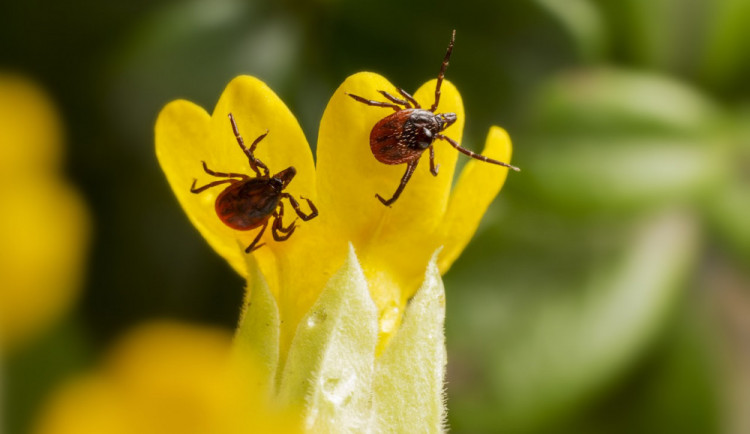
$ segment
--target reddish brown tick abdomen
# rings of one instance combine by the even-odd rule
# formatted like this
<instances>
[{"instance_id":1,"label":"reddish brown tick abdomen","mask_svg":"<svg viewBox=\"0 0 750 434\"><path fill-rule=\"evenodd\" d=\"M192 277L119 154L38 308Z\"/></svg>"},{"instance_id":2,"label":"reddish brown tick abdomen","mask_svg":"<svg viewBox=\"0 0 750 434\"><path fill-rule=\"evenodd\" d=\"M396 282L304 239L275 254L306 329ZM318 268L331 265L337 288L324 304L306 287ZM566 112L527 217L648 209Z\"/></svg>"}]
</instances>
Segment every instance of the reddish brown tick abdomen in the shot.
<instances>
[{"instance_id":1,"label":"reddish brown tick abdomen","mask_svg":"<svg viewBox=\"0 0 750 434\"><path fill-rule=\"evenodd\" d=\"M420 157L424 149L414 148L410 146L408 141L404 135L405 126L415 110L413 109L405 109L394 113L382 119L372 128L370 136L370 142L371 150L376 159L381 162L386 164L393 165L400 164L411 161Z\"/></svg>"},{"instance_id":2,"label":"reddish brown tick abdomen","mask_svg":"<svg viewBox=\"0 0 750 434\"><path fill-rule=\"evenodd\" d=\"M225 224L234 229L243 231L252 229L263 225L274 211L278 204L281 197L280 192L269 179L259 178L253 178L235 183L226 188L217 198L215 205L216 213Z\"/></svg>"}]
</instances>

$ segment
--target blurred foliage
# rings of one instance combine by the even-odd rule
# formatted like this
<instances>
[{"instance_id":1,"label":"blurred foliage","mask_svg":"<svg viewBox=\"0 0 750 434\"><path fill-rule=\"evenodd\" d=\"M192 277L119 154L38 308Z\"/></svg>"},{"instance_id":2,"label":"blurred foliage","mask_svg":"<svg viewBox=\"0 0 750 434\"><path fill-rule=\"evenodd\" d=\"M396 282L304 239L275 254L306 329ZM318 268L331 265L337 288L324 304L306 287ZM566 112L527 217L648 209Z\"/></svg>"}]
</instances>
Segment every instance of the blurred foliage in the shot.
<instances>
[{"instance_id":1,"label":"blurred foliage","mask_svg":"<svg viewBox=\"0 0 750 434\"><path fill-rule=\"evenodd\" d=\"M362 69L378 72L409 91L436 74L451 29L457 28L457 44L447 76L462 92L467 113L464 144L476 148L491 123L509 130L522 173L512 174L469 248L446 277L449 374L449 422L453 432L579 433L584 432L742 432L747 415L728 385L749 390L747 341L728 339L728 335L748 336L746 318L750 316L750 101L749 0L630 0L410 2L385 1L247 2L236 0L198 0L187 2L37 2L5 2L0 8L0 65L41 81L59 103L68 134L67 170L89 201L97 226L83 303L72 315L81 326L58 337L96 353L116 335L143 318L167 316L234 327L241 302L242 282L190 227L172 196L153 156L153 122L164 103L181 96L211 108L224 85L235 75L252 73L268 83L295 112L310 142L315 144L320 116L332 92L345 77ZM6 414L12 432L20 432L55 381L51 372L45 387L27 387L33 365L43 367L73 350L56 339L54 346L42 340L8 362ZM729 295L744 302L720 303ZM738 369L727 360L744 361Z\"/></svg>"}]
</instances>

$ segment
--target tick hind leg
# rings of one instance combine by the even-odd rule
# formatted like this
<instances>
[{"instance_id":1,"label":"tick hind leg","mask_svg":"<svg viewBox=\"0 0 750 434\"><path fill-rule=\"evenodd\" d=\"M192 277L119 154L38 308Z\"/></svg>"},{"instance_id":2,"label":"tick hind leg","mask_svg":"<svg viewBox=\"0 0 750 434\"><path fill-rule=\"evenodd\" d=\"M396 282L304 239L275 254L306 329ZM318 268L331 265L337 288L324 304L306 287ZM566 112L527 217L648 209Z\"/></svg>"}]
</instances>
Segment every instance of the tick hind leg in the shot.
<instances>
[{"instance_id":1,"label":"tick hind leg","mask_svg":"<svg viewBox=\"0 0 750 434\"><path fill-rule=\"evenodd\" d=\"M408 163L406 171L402 178L400 183L395 193L390 199L386 200L377 193L376 196L383 204L390 207L399 197L403 191L405 187L412 175L416 167L419 160L415 160L412 162Z\"/></svg>"},{"instance_id":2,"label":"tick hind leg","mask_svg":"<svg viewBox=\"0 0 750 434\"><path fill-rule=\"evenodd\" d=\"M252 242L245 250L246 253L250 253L265 245L265 243L258 245L257 244L261 238L266 229L268 225L268 220L267 220L262 227Z\"/></svg>"},{"instance_id":3,"label":"tick hind leg","mask_svg":"<svg viewBox=\"0 0 750 434\"><path fill-rule=\"evenodd\" d=\"M294 232L296 228L296 220L290 224L287 228L284 228L282 221L283 213L278 213L274 212L273 216L274 220L272 227L272 233L274 240L279 242L288 240Z\"/></svg>"},{"instance_id":4,"label":"tick hind leg","mask_svg":"<svg viewBox=\"0 0 750 434\"><path fill-rule=\"evenodd\" d=\"M288 193L282 193L282 197L287 198L294 209L297 215L304 221L308 221L318 216L318 210L311 200L307 198L300 196L302 200L306 200L311 211L308 215L301 211L299 204L295 198Z\"/></svg>"},{"instance_id":5,"label":"tick hind leg","mask_svg":"<svg viewBox=\"0 0 750 434\"><path fill-rule=\"evenodd\" d=\"M276 228L279 232L284 233L289 233L294 231L297 219L295 219L290 225L285 228L282 224L284 213L284 207L283 202L280 201L278 204L278 211L274 211L273 215L279 222L277 226L275 219L272 229Z\"/></svg>"},{"instance_id":6,"label":"tick hind leg","mask_svg":"<svg viewBox=\"0 0 750 434\"><path fill-rule=\"evenodd\" d=\"M205 172L210 175L215 177L232 178L240 178L244 180L249 179L247 175L239 173L220 172L214 171L208 168L206 162L202 160L202 165Z\"/></svg>"},{"instance_id":7,"label":"tick hind leg","mask_svg":"<svg viewBox=\"0 0 750 434\"><path fill-rule=\"evenodd\" d=\"M399 106L394 103L381 102L367 99L347 92L346 94L352 98L357 101L371 106L391 108L397 112L403 110L403 108Z\"/></svg>"},{"instance_id":8,"label":"tick hind leg","mask_svg":"<svg viewBox=\"0 0 750 434\"><path fill-rule=\"evenodd\" d=\"M259 142L265 138L269 132L268 130L254 140L249 149L245 145L234 118L230 112L228 116L229 117L231 125L237 141L239 145L248 158L249 163L251 168L256 174L258 176L269 176L269 169L265 164L254 156L254 152ZM265 174L261 175L259 168L263 169L264 173Z\"/></svg>"},{"instance_id":9,"label":"tick hind leg","mask_svg":"<svg viewBox=\"0 0 750 434\"><path fill-rule=\"evenodd\" d=\"M193 193L200 193L207 189L221 184L238 182L240 180L232 178L239 178L242 180L250 179L247 175L238 173L233 173L217 172L212 170L208 168L206 162L202 161L203 168L206 173L212 176L216 177L227 178L222 180L212 182L208 184L201 187L196 188L197 179L194 179L190 190Z\"/></svg>"},{"instance_id":10,"label":"tick hind leg","mask_svg":"<svg viewBox=\"0 0 750 434\"><path fill-rule=\"evenodd\" d=\"M196 181L194 178L190 191L193 193L197 194L202 192L209 188L219 185L227 183L234 183L240 181L233 179L228 179L216 181L210 183L201 187L196 188L197 179Z\"/></svg>"},{"instance_id":11,"label":"tick hind leg","mask_svg":"<svg viewBox=\"0 0 750 434\"><path fill-rule=\"evenodd\" d=\"M515 171L520 171L520 169L507 163L492 159L482 155L473 152L460 146L457 142L450 138L441 134L437 134L435 137L438 139L444 140L451 144L455 148L460 152L472 158L485 162L502 166L509 168Z\"/></svg>"}]
</instances>

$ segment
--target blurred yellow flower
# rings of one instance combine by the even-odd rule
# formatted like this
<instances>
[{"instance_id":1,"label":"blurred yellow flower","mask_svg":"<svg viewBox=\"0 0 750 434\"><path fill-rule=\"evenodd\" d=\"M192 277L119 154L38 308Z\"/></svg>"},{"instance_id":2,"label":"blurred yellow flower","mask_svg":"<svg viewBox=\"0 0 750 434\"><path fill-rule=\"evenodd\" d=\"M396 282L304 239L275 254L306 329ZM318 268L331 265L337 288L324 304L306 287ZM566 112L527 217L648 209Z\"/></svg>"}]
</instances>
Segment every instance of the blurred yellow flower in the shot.
<instances>
[{"instance_id":1,"label":"blurred yellow flower","mask_svg":"<svg viewBox=\"0 0 750 434\"><path fill-rule=\"evenodd\" d=\"M143 326L131 332L115 346L95 371L70 382L55 393L42 411L34 432L38 434L114 434L118 433L161 434L203 434L292 433L300 431L294 424L295 418L269 407L265 389L260 384L251 360L243 360L239 365L236 358L230 357L230 338L224 331L161 321Z\"/></svg>"},{"instance_id":2,"label":"blurred yellow flower","mask_svg":"<svg viewBox=\"0 0 750 434\"><path fill-rule=\"evenodd\" d=\"M441 273L446 272L473 235L486 208L499 191L507 175L507 169L472 160L467 163L451 194L451 186L458 153L446 142L435 144L436 161L440 164L440 174L433 178L426 163L419 166L401 198L390 208L383 206L375 197L375 193L390 194L403 175L403 167L385 165L375 160L368 146L371 127L391 111L362 105L346 96L346 92L377 99L379 89L397 93L393 85L375 73L358 73L348 78L332 96L321 121L318 140L316 169L308 143L296 119L275 93L259 80L246 76L237 77L225 89L212 115L193 103L182 100L172 102L163 109L156 123L156 153L173 191L190 219L213 248L242 275L247 275L243 247L249 245L257 231L239 232L224 225L215 214L214 201L222 188L210 189L198 195L189 192L193 179L208 181L201 167L202 160L212 169L226 172L251 173L247 160L236 143L227 115L232 113L246 142L268 130L269 134L258 146L255 155L275 173L291 165L297 169L297 175L287 189L292 195L310 198L319 206L320 217L302 224L287 242L274 242L268 230L263 239L267 245L253 253L278 303L282 320L281 341L282 359L291 342L301 318L307 313L328 280L344 263L349 243L353 245L366 277L370 293L378 309L381 341L385 342L397 330L406 304L422 282L427 264L435 251L443 246L437 261ZM455 112L459 120L444 133L460 143L464 122L463 102L455 86L445 81L438 112ZM511 150L510 140L504 130L493 126L487 138L484 155L509 162ZM425 107L431 106L435 83L434 79L422 86L413 96Z\"/></svg>"},{"instance_id":3,"label":"blurred yellow flower","mask_svg":"<svg viewBox=\"0 0 750 434\"><path fill-rule=\"evenodd\" d=\"M80 290L89 235L89 217L81 197L64 179L60 170L62 151L60 120L54 107L47 96L34 84L22 77L0 74L0 185L0 193L5 203L0 217L0 336L2 347L13 347L27 340L68 310Z\"/></svg>"}]
</instances>

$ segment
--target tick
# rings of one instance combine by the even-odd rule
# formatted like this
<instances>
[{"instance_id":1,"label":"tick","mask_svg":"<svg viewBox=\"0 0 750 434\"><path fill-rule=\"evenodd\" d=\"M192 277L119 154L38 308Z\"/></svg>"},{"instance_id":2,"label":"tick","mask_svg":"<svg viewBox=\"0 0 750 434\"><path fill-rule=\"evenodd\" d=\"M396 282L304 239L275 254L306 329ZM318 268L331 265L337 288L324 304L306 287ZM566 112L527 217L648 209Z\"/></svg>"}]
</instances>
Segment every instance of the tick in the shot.
<instances>
[{"instance_id":1,"label":"tick","mask_svg":"<svg viewBox=\"0 0 750 434\"><path fill-rule=\"evenodd\" d=\"M225 179L218 180L197 188L195 178L190 190L193 193L198 194L210 188L225 184L229 184L218 196L215 202L215 210L220 220L228 226L236 230L245 231L260 227L262 228L244 252L249 253L265 245L258 243L269 224L269 220L273 218L272 228L273 239L278 242L287 240L296 229L296 219L287 227L283 227L284 205L281 199L287 199L298 216L304 221L308 221L318 216L318 211L311 200L300 196L301 199L306 200L311 210L308 215L301 211L298 201L290 194L283 191L296 175L296 169L291 166L272 176L267 166L253 155L259 142L265 138L269 131L261 135L247 148L244 143L232 114L230 112L229 119L238 144L248 159L250 167L255 173L255 178L245 174L217 172L208 168L206 162L202 161L203 170L209 175Z\"/></svg>"},{"instance_id":2,"label":"tick","mask_svg":"<svg viewBox=\"0 0 750 434\"><path fill-rule=\"evenodd\" d=\"M438 75L436 84L434 102L428 110L422 109L420 105L411 95L401 88L396 88L403 99L382 90L378 90L389 102L369 100L359 96L347 93L354 100L372 106L390 108L396 112L377 122L370 132L370 145L372 153L378 161L389 165L406 164L406 170L397 189L391 198L387 200L378 194L375 195L385 206L390 206L398 199L412 175L424 151L429 149L430 171L434 177L438 175L439 165L436 165L433 144L436 139L446 141L460 152L470 157L489 163L507 167L516 171L521 171L517 167L475 153L460 146L456 141L440 133L456 122L457 117L456 113L435 113L438 106L441 93L440 90L455 42L455 30L454 30Z\"/></svg>"}]
</instances>

